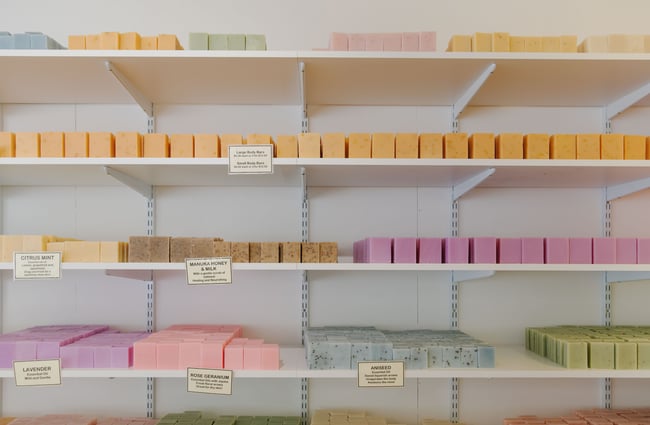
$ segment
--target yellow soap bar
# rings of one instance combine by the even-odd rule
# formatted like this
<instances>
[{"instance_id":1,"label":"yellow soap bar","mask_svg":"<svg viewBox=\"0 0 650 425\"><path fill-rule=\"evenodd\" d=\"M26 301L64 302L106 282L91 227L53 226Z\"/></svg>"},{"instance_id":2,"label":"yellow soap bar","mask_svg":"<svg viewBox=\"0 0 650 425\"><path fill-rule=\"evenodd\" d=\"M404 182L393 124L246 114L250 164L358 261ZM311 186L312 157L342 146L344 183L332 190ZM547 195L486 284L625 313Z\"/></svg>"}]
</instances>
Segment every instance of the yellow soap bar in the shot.
<instances>
[{"instance_id":1,"label":"yellow soap bar","mask_svg":"<svg viewBox=\"0 0 650 425\"><path fill-rule=\"evenodd\" d=\"M97 241L64 241L63 262L99 262L100 258L100 243Z\"/></svg>"},{"instance_id":2,"label":"yellow soap bar","mask_svg":"<svg viewBox=\"0 0 650 425\"><path fill-rule=\"evenodd\" d=\"M298 158L298 146L297 137L294 135L277 135L275 143L275 150L277 158Z\"/></svg>"},{"instance_id":3,"label":"yellow soap bar","mask_svg":"<svg viewBox=\"0 0 650 425\"><path fill-rule=\"evenodd\" d=\"M231 145L240 145L244 144L243 139L241 134L223 134L219 137L221 138L220 155L222 157L229 158L229 151L228 147Z\"/></svg>"},{"instance_id":4,"label":"yellow soap bar","mask_svg":"<svg viewBox=\"0 0 650 425\"><path fill-rule=\"evenodd\" d=\"M650 136L646 138L646 159L650 159Z\"/></svg>"},{"instance_id":5,"label":"yellow soap bar","mask_svg":"<svg viewBox=\"0 0 650 425\"><path fill-rule=\"evenodd\" d=\"M473 34L471 47L473 52L492 52L492 35L493 34L489 33L476 32Z\"/></svg>"},{"instance_id":6,"label":"yellow soap bar","mask_svg":"<svg viewBox=\"0 0 650 425\"><path fill-rule=\"evenodd\" d=\"M520 36L510 36L510 51L513 52L525 52L526 50L526 37Z\"/></svg>"},{"instance_id":7,"label":"yellow soap bar","mask_svg":"<svg viewBox=\"0 0 650 425\"><path fill-rule=\"evenodd\" d=\"M492 51L497 52L510 52L510 34L507 32L496 32L492 34Z\"/></svg>"},{"instance_id":8,"label":"yellow soap bar","mask_svg":"<svg viewBox=\"0 0 650 425\"><path fill-rule=\"evenodd\" d=\"M183 50L183 49L175 34L158 34L158 50Z\"/></svg>"},{"instance_id":9,"label":"yellow soap bar","mask_svg":"<svg viewBox=\"0 0 650 425\"><path fill-rule=\"evenodd\" d=\"M87 132L65 132L65 157L89 157L89 136Z\"/></svg>"},{"instance_id":10,"label":"yellow soap bar","mask_svg":"<svg viewBox=\"0 0 650 425\"><path fill-rule=\"evenodd\" d=\"M125 33L119 33L119 48L122 50L141 50L141 37L139 33L135 32L129 32Z\"/></svg>"},{"instance_id":11,"label":"yellow soap bar","mask_svg":"<svg viewBox=\"0 0 650 425\"><path fill-rule=\"evenodd\" d=\"M525 37L525 51L528 52L542 52L543 50L543 41L542 37L534 37L530 36L532 37Z\"/></svg>"},{"instance_id":12,"label":"yellow soap bar","mask_svg":"<svg viewBox=\"0 0 650 425\"><path fill-rule=\"evenodd\" d=\"M115 157L143 157L143 142L142 135L137 132L119 132L115 134Z\"/></svg>"},{"instance_id":13,"label":"yellow soap bar","mask_svg":"<svg viewBox=\"0 0 650 425\"><path fill-rule=\"evenodd\" d=\"M495 143L496 158L503 159L523 159L523 134L519 133L502 133L496 136Z\"/></svg>"},{"instance_id":14,"label":"yellow soap bar","mask_svg":"<svg viewBox=\"0 0 650 425\"><path fill-rule=\"evenodd\" d=\"M604 53L608 51L608 36L587 36L583 41L578 47L578 52L593 53Z\"/></svg>"},{"instance_id":15,"label":"yellow soap bar","mask_svg":"<svg viewBox=\"0 0 650 425\"><path fill-rule=\"evenodd\" d=\"M551 136L550 140L549 155L551 159L576 159L576 134L556 134Z\"/></svg>"},{"instance_id":16,"label":"yellow soap bar","mask_svg":"<svg viewBox=\"0 0 650 425\"><path fill-rule=\"evenodd\" d=\"M371 158L395 158L395 137L393 133L373 133L371 140Z\"/></svg>"},{"instance_id":17,"label":"yellow soap bar","mask_svg":"<svg viewBox=\"0 0 650 425\"><path fill-rule=\"evenodd\" d=\"M220 140L218 134L194 134L194 156L198 158L215 158L219 156L219 150Z\"/></svg>"},{"instance_id":18,"label":"yellow soap bar","mask_svg":"<svg viewBox=\"0 0 650 425\"><path fill-rule=\"evenodd\" d=\"M542 39L542 52L561 52L561 40L559 36L543 36Z\"/></svg>"},{"instance_id":19,"label":"yellow soap bar","mask_svg":"<svg viewBox=\"0 0 650 425\"><path fill-rule=\"evenodd\" d=\"M47 250L47 244L51 241L50 237L43 235L23 235L22 250L32 252L41 252Z\"/></svg>"},{"instance_id":20,"label":"yellow soap bar","mask_svg":"<svg viewBox=\"0 0 650 425\"><path fill-rule=\"evenodd\" d=\"M271 135L267 134L253 133L252 134L248 134L246 142L247 145L266 144L272 144L273 142Z\"/></svg>"},{"instance_id":21,"label":"yellow soap bar","mask_svg":"<svg viewBox=\"0 0 650 425\"><path fill-rule=\"evenodd\" d=\"M16 147L15 140L15 134L10 132L0 132L0 157L15 157L15 151Z\"/></svg>"},{"instance_id":22,"label":"yellow soap bar","mask_svg":"<svg viewBox=\"0 0 650 425\"><path fill-rule=\"evenodd\" d=\"M628 35L627 38L626 53L644 53L645 49L645 43L643 35Z\"/></svg>"},{"instance_id":23,"label":"yellow soap bar","mask_svg":"<svg viewBox=\"0 0 650 425\"><path fill-rule=\"evenodd\" d=\"M156 36L143 36L145 37L141 37L141 49L144 50L158 50L158 37Z\"/></svg>"},{"instance_id":24,"label":"yellow soap bar","mask_svg":"<svg viewBox=\"0 0 650 425\"><path fill-rule=\"evenodd\" d=\"M101 35L99 34L89 34L85 36L85 45L87 50L100 50L102 45L101 39Z\"/></svg>"},{"instance_id":25,"label":"yellow soap bar","mask_svg":"<svg viewBox=\"0 0 650 425\"><path fill-rule=\"evenodd\" d=\"M348 158L371 158L371 135L368 133L350 133L348 137Z\"/></svg>"},{"instance_id":26,"label":"yellow soap bar","mask_svg":"<svg viewBox=\"0 0 650 425\"><path fill-rule=\"evenodd\" d=\"M607 51L611 53L623 53L627 51L627 36L624 34L609 34L606 36L607 44Z\"/></svg>"},{"instance_id":27,"label":"yellow soap bar","mask_svg":"<svg viewBox=\"0 0 650 425\"><path fill-rule=\"evenodd\" d=\"M41 157L63 157L65 153L64 148L64 132L45 132L41 134Z\"/></svg>"},{"instance_id":28,"label":"yellow soap bar","mask_svg":"<svg viewBox=\"0 0 650 425\"><path fill-rule=\"evenodd\" d=\"M469 154L468 139L467 133L448 133L444 135L444 158L464 159L469 158Z\"/></svg>"},{"instance_id":29,"label":"yellow soap bar","mask_svg":"<svg viewBox=\"0 0 650 425\"><path fill-rule=\"evenodd\" d=\"M117 32L102 32L101 35L101 50L117 50L120 48L119 44L120 38L120 34Z\"/></svg>"},{"instance_id":30,"label":"yellow soap bar","mask_svg":"<svg viewBox=\"0 0 650 425\"><path fill-rule=\"evenodd\" d=\"M452 52L472 52L472 36L468 35L453 35L449 42L447 51Z\"/></svg>"},{"instance_id":31,"label":"yellow soap bar","mask_svg":"<svg viewBox=\"0 0 650 425\"><path fill-rule=\"evenodd\" d=\"M161 133L149 133L143 135L143 156L150 158L166 158L170 156L170 147L169 138L167 134Z\"/></svg>"},{"instance_id":32,"label":"yellow soap bar","mask_svg":"<svg viewBox=\"0 0 650 425\"><path fill-rule=\"evenodd\" d=\"M68 49L71 50L82 50L86 49L86 44L85 39L87 38L83 35L69 35L68 38Z\"/></svg>"},{"instance_id":33,"label":"yellow soap bar","mask_svg":"<svg viewBox=\"0 0 650 425\"><path fill-rule=\"evenodd\" d=\"M40 134L33 132L16 132L15 135L15 157L40 157Z\"/></svg>"},{"instance_id":34,"label":"yellow soap bar","mask_svg":"<svg viewBox=\"0 0 650 425\"><path fill-rule=\"evenodd\" d=\"M192 134L172 134L169 139L170 143L170 157L175 158L190 158L194 157L194 139Z\"/></svg>"},{"instance_id":35,"label":"yellow soap bar","mask_svg":"<svg viewBox=\"0 0 650 425\"><path fill-rule=\"evenodd\" d=\"M550 149L549 138L549 134L536 133L532 134L526 134L524 137L524 159L549 159L550 155L549 151Z\"/></svg>"},{"instance_id":36,"label":"yellow soap bar","mask_svg":"<svg viewBox=\"0 0 650 425\"><path fill-rule=\"evenodd\" d=\"M301 158L321 158L321 142L320 133L300 133L298 136L298 156Z\"/></svg>"},{"instance_id":37,"label":"yellow soap bar","mask_svg":"<svg viewBox=\"0 0 650 425\"><path fill-rule=\"evenodd\" d=\"M99 262L108 263L125 262L124 254L123 243L118 241L100 241L100 253Z\"/></svg>"},{"instance_id":38,"label":"yellow soap bar","mask_svg":"<svg viewBox=\"0 0 650 425\"><path fill-rule=\"evenodd\" d=\"M419 148L418 133L397 133L395 137L395 158L419 158Z\"/></svg>"},{"instance_id":39,"label":"yellow soap bar","mask_svg":"<svg viewBox=\"0 0 650 425\"><path fill-rule=\"evenodd\" d=\"M322 156L324 158L346 158L346 137L344 133L324 133L321 140Z\"/></svg>"},{"instance_id":40,"label":"yellow soap bar","mask_svg":"<svg viewBox=\"0 0 650 425\"><path fill-rule=\"evenodd\" d=\"M495 138L493 133L473 133L469 138L469 158L480 159L495 159Z\"/></svg>"},{"instance_id":41,"label":"yellow soap bar","mask_svg":"<svg viewBox=\"0 0 650 425\"><path fill-rule=\"evenodd\" d=\"M629 160L642 160L646 159L646 137L641 135L624 135L624 159Z\"/></svg>"},{"instance_id":42,"label":"yellow soap bar","mask_svg":"<svg viewBox=\"0 0 650 425\"><path fill-rule=\"evenodd\" d=\"M51 252L59 252L63 253L64 249L64 242L48 242L46 246L46 251Z\"/></svg>"},{"instance_id":43,"label":"yellow soap bar","mask_svg":"<svg viewBox=\"0 0 650 425\"><path fill-rule=\"evenodd\" d=\"M560 38L560 52L565 53L574 53L578 52L577 35L561 35Z\"/></svg>"},{"instance_id":44,"label":"yellow soap bar","mask_svg":"<svg viewBox=\"0 0 650 425\"><path fill-rule=\"evenodd\" d=\"M2 247L2 262L14 262L14 252L19 252L23 250L23 235L4 235L2 239L3 240Z\"/></svg>"},{"instance_id":45,"label":"yellow soap bar","mask_svg":"<svg viewBox=\"0 0 650 425\"><path fill-rule=\"evenodd\" d=\"M600 159L601 155L600 138L600 134L578 134L576 140L576 158L583 160L591 160Z\"/></svg>"},{"instance_id":46,"label":"yellow soap bar","mask_svg":"<svg viewBox=\"0 0 650 425\"><path fill-rule=\"evenodd\" d=\"M437 158L439 159L444 157L443 146L443 133L421 133L418 138L419 144L419 158Z\"/></svg>"},{"instance_id":47,"label":"yellow soap bar","mask_svg":"<svg viewBox=\"0 0 650 425\"><path fill-rule=\"evenodd\" d=\"M620 160L624 159L624 134L601 134L601 159L606 160Z\"/></svg>"},{"instance_id":48,"label":"yellow soap bar","mask_svg":"<svg viewBox=\"0 0 650 425\"><path fill-rule=\"evenodd\" d=\"M88 157L100 158L115 157L115 136L110 132L90 132L88 135Z\"/></svg>"}]
</instances>

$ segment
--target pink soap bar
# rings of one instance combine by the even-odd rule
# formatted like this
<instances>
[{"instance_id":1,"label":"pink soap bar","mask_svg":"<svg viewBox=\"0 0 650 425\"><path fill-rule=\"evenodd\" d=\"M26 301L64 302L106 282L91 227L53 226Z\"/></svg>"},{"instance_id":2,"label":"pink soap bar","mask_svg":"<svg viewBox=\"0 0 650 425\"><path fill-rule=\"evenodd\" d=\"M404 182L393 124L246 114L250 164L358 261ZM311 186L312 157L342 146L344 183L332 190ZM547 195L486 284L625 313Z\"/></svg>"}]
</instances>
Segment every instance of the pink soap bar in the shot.
<instances>
[{"instance_id":1,"label":"pink soap bar","mask_svg":"<svg viewBox=\"0 0 650 425\"><path fill-rule=\"evenodd\" d=\"M616 240L613 238L593 238L593 264L616 264Z\"/></svg>"},{"instance_id":2,"label":"pink soap bar","mask_svg":"<svg viewBox=\"0 0 650 425\"><path fill-rule=\"evenodd\" d=\"M637 264L650 264L650 238L637 238Z\"/></svg>"},{"instance_id":3,"label":"pink soap bar","mask_svg":"<svg viewBox=\"0 0 650 425\"><path fill-rule=\"evenodd\" d=\"M518 264L522 262L522 257L521 238L499 238L497 242L498 262L504 264Z\"/></svg>"},{"instance_id":4,"label":"pink soap bar","mask_svg":"<svg viewBox=\"0 0 650 425\"><path fill-rule=\"evenodd\" d=\"M62 368L78 368L78 347L73 345L68 345L60 348L60 360Z\"/></svg>"},{"instance_id":5,"label":"pink soap bar","mask_svg":"<svg viewBox=\"0 0 650 425\"><path fill-rule=\"evenodd\" d=\"M201 363L201 349L202 343L193 341L193 342L186 341L179 344L179 368L184 369L191 367L200 367Z\"/></svg>"},{"instance_id":6,"label":"pink soap bar","mask_svg":"<svg viewBox=\"0 0 650 425\"><path fill-rule=\"evenodd\" d=\"M406 263L413 264L417 262L417 238L393 238L393 263Z\"/></svg>"},{"instance_id":7,"label":"pink soap bar","mask_svg":"<svg viewBox=\"0 0 650 425\"><path fill-rule=\"evenodd\" d=\"M179 342L173 341L159 341L156 345L156 363L158 369L179 369Z\"/></svg>"},{"instance_id":8,"label":"pink soap bar","mask_svg":"<svg viewBox=\"0 0 650 425\"><path fill-rule=\"evenodd\" d=\"M112 368L128 368L133 366L133 347L129 346L130 347L111 347L111 357L110 359Z\"/></svg>"},{"instance_id":9,"label":"pink soap bar","mask_svg":"<svg viewBox=\"0 0 650 425\"><path fill-rule=\"evenodd\" d=\"M224 367L223 358L223 352L224 342L220 341L207 341L202 344L201 351L201 367L206 368L211 368L220 369Z\"/></svg>"},{"instance_id":10,"label":"pink soap bar","mask_svg":"<svg viewBox=\"0 0 650 425\"><path fill-rule=\"evenodd\" d=\"M496 237L478 237L470 239L470 259L471 263L484 264L494 264L497 260L497 241Z\"/></svg>"},{"instance_id":11,"label":"pink soap bar","mask_svg":"<svg viewBox=\"0 0 650 425\"><path fill-rule=\"evenodd\" d=\"M348 51L348 34L344 33L337 33L335 32L330 35L329 49L336 51Z\"/></svg>"},{"instance_id":12,"label":"pink soap bar","mask_svg":"<svg viewBox=\"0 0 650 425\"><path fill-rule=\"evenodd\" d=\"M275 370L279 369L280 365L279 352L279 346L276 344L264 344L261 348L261 361L260 368L264 370Z\"/></svg>"},{"instance_id":13,"label":"pink soap bar","mask_svg":"<svg viewBox=\"0 0 650 425\"><path fill-rule=\"evenodd\" d=\"M104 346L99 346L95 347L94 354L94 368L112 368L111 359L111 347L107 345L102 345Z\"/></svg>"},{"instance_id":14,"label":"pink soap bar","mask_svg":"<svg viewBox=\"0 0 650 425\"><path fill-rule=\"evenodd\" d=\"M433 263L435 264L442 263L443 259L443 238L419 238L417 241L417 263Z\"/></svg>"},{"instance_id":15,"label":"pink soap bar","mask_svg":"<svg viewBox=\"0 0 650 425\"><path fill-rule=\"evenodd\" d=\"M21 361L30 360L36 360L36 347L37 345L35 341L24 340L20 340L15 342L15 360Z\"/></svg>"},{"instance_id":16,"label":"pink soap bar","mask_svg":"<svg viewBox=\"0 0 650 425\"><path fill-rule=\"evenodd\" d=\"M616 242L616 264L637 264L637 243L636 239L632 238L615 238Z\"/></svg>"},{"instance_id":17,"label":"pink soap bar","mask_svg":"<svg viewBox=\"0 0 650 425\"><path fill-rule=\"evenodd\" d=\"M451 237L445 239L445 246L444 250L446 263L460 263L465 264L469 263L469 238L459 237Z\"/></svg>"},{"instance_id":18,"label":"pink soap bar","mask_svg":"<svg viewBox=\"0 0 650 425\"><path fill-rule=\"evenodd\" d=\"M402 51L402 33L388 33L383 35L383 51Z\"/></svg>"},{"instance_id":19,"label":"pink soap bar","mask_svg":"<svg viewBox=\"0 0 650 425\"><path fill-rule=\"evenodd\" d=\"M156 351L157 344L147 339L135 342L133 346L133 367L137 369L157 369L156 355Z\"/></svg>"},{"instance_id":20,"label":"pink soap bar","mask_svg":"<svg viewBox=\"0 0 650 425\"><path fill-rule=\"evenodd\" d=\"M545 259L544 252L544 238L530 238L526 237L521 239L522 261L520 261L524 264L543 264Z\"/></svg>"},{"instance_id":21,"label":"pink soap bar","mask_svg":"<svg viewBox=\"0 0 650 425\"><path fill-rule=\"evenodd\" d=\"M414 52L419 51L419 44L420 34L411 32L403 32L402 35L402 51Z\"/></svg>"},{"instance_id":22,"label":"pink soap bar","mask_svg":"<svg viewBox=\"0 0 650 425\"><path fill-rule=\"evenodd\" d=\"M366 51L366 34L349 34L348 41L348 49L351 51Z\"/></svg>"},{"instance_id":23,"label":"pink soap bar","mask_svg":"<svg viewBox=\"0 0 650 425\"><path fill-rule=\"evenodd\" d=\"M364 241L357 241L353 242L353 263L364 263L363 252Z\"/></svg>"},{"instance_id":24,"label":"pink soap bar","mask_svg":"<svg viewBox=\"0 0 650 425\"><path fill-rule=\"evenodd\" d=\"M15 357L15 341L11 340L0 340L0 368L11 368L13 364L13 361Z\"/></svg>"},{"instance_id":25,"label":"pink soap bar","mask_svg":"<svg viewBox=\"0 0 650 425\"><path fill-rule=\"evenodd\" d=\"M77 355L78 353L77 362L77 366L75 367L82 368L94 368L94 351L95 347L91 346L85 346L81 345L77 347Z\"/></svg>"},{"instance_id":26,"label":"pink soap bar","mask_svg":"<svg viewBox=\"0 0 650 425\"><path fill-rule=\"evenodd\" d=\"M545 238L545 262L549 264L569 264L569 238L562 238L552 237L550 238Z\"/></svg>"},{"instance_id":27,"label":"pink soap bar","mask_svg":"<svg viewBox=\"0 0 650 425\"><path fill-rule=\"evenodd\" d=\"M419 51L427 51L431 52L436 51L436 32L420 32L419 45Z\"/></svg>"},{"instance_id":28,"label":"pink soap bar","mask_svg":"<svg viewBox=\"0 0 650 425\"><path fill-rule=\"evenodd\" d=\"M392 239L384 237L373 237L365 239L365 262L372 263L392 263Z\"/></svg>"},{"instance_id":29,"label":"pink soap bar","mask_svg":"<svg viewBox=\"0 0 650 425\"><path fill-rule=\"evenodd\" d=\"M366 42L365 51L383 51L383 34L372 34L366 34Z\"/></svg>"},{"instance_id":30,"label":"pink soap bar","mask_svg":"<svg viewBox=\"0 0 650 425\"><path fill-rule=\"evenodd\" d=\"M234 343L229 343L224 349L224 368L232 370L243 369L243 356L244 344Z\"/></svg>"},{"instance_id":31,"label":"pink soap bar","mask_svg":"<svg viewBox=\"0 0 650 425\"><path fill-rule=\"evenodd\" d=\"M37 359L40 360L51 359L55 359L60 357L60 341L41 341L37 342Z\"/></svg>"},{"instance_id":32,"label":"pink soap bar","mask_svg":"<svg viewBox=\"0 0 650 425\"><path fill-rule=\"evenodd\" d=\"M592 251L592 238L569 238L569 262L572 264L592 264L593 260Z\"/></svg>"},{"instance_id":33,"label":"pink soap bar","mask_svg":"<svg viewBox=\"0 0 650 425\"><path fill-rule=\"evenodd\" d=\"M243 358L243 368L246 369L257 370L261 369L262 344L256 343L258 344L248 344L244 345Z\"/></svg>"}]
</instances>

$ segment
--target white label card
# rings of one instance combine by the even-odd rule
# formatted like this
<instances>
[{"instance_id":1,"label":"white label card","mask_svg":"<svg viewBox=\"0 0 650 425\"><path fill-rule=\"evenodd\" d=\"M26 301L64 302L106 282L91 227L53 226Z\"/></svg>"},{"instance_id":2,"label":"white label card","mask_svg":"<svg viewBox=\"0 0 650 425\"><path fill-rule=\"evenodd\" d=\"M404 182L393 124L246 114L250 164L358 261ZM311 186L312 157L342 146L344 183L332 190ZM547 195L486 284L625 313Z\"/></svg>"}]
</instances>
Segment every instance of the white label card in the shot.
<instances>
[{"instance_id":1,"label":"white label card","mask_svg":"<svg viewBox=\"0 0 650 425\"><path fill-rule=\"evenodd\" d=\"M222 395L232 395L232 382L233 372L230 370L214 369L188 368L187 371L187 391L191 392L211 394Z\"/></svg>"},{"instance_id":2,"label":"white label card","mask_svg":"<svg viewBox=\"0 0 650 425\"><path fill-rule=\"evenodd\" d=\"M61 385L61 371L59 358L52 360L24 361L14 361L13 366L16 386L34 386L57 385Z\"/></svg>"},{"instance_id":3,"label":"white label card","mask_svg":"<svg viewBox=\"0 0 650 425\"><path fill-rule=\"evenodd\" d=\"M232 284L232 264L231 257L214 257L212 258L195 258L186 259L186 267L187 281L188 285L224 284Z\"/></svg>"},{"instance_id":4,"label":"white label card","mask_svg":"<svg viewBox=\"0 0 650 425\"><path fill-rule=\"evenodd\" d=\"M61 279L61 252L14 252L14 280L30 280L57 279Z\"/></svg>"},{"instance_id":5,"label":"white label card","mask_svg":"<svg viewBox=\"0 0 650 425\"><path fill-rule=\"evenodd\" d=\"M358 387L404 387L404 362L358 362Z\"/></svg>"},{"instance_id":6,"label":"white label card","mask_svg":"<svg viewBox=\"0 0 650 425\"><path fill-rule=\"evenodd\" d=\"M229 145L229 174L273 174L273 144L265 144L263 145Z\"/></svg>"}]
</instances>

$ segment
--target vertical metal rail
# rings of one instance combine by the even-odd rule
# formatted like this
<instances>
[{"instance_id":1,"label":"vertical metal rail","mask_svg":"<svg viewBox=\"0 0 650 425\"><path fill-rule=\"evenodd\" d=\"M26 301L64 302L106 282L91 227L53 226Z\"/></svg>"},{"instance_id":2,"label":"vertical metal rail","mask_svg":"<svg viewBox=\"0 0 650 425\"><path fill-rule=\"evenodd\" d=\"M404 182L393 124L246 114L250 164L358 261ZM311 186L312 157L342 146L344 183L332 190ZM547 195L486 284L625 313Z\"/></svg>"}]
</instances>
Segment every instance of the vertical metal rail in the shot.
<instances>
[{"instance_id":1,"label":"vertical metal rail","mask_svg":"<svg viewBox=\"0 0 650 425\"><path fill-rule=\"evenodd\" d=\"M307 188L307 177L305 168L301 167L300 171L301 175L301 193L302 197L301 202L301 238L302 242L308 242L309 238L309 202ZM304 347L306 333L309 326L309 278L307 270L302 272L301 293L301 343ZM307 425L309 410L309 380L306 378L301 378L300 389L300 414L303 425Z\"/></svg>"},{"instance_id":2,"label":"vertical metal rail","mask_svg":"<svg viewBox=\"0 0 650 425\"><path fill-rule=\"evenodd\" d=\"M146 331L151 334L155 329L155 285L154 274L152 270L149 280L146 283ZM155 412L155 380L151 377L146 377L146 418L154 418ZM155 235L155 201L154 190L152 187L152 194L151 198L147 199L146 212L146 232L147 236L151 236ZM153 114L153 104L152 107L152 112L147 121L147 133L151 134L155 132L155 118Z\"/></svg>"},{"instance_id":3,"label":"vertical metal rail","mask_svg":"<svg viewBox=\"0 0 650 425\"><path fill-rule=\"evenodd\" d=\"M451 273L450 302L450 329L457 330L459 326L459 319L458 315L459 303L459 284L454 277L454 273ZM460 379L455 377L450 379L450 411L449 415L451 423L457 423L459 420L459 407ZM456 238L459 234L459 203L457 199L452 199L451 218L451 236Z\"/></svg>"},{"instance_id":4,"label":"vertical metal rail","mask_svg":"<svg viewBox=\"0 0 650 425\"><path fill-rule=\"evenodd\" d=\"M611 286L606 271L603 275L602 321L604 326L612 326L611 311L611 303L612 297ZM608 409L612 407L612 378L604 378L602 384L602 407ZM611 237L612 206L610 200L605 199L604 204L603 237Z\"/></svg>"}]
</instances>

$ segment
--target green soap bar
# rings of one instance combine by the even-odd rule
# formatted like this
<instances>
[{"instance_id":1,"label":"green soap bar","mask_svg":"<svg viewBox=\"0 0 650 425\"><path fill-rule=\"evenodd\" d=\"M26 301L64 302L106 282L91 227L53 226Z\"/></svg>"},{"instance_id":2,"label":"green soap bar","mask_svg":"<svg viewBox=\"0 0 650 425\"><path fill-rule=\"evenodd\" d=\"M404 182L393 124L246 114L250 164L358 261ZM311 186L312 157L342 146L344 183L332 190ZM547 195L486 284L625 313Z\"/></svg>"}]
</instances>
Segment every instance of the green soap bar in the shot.
<instances>
[{"instance_id":1,"label":"green soap bar","mask_svg":"<svg viewBox=\"0 0 650 425\"><path fill-rule=\"evenodd\" d=\"M614 343L610 342L589 342L589 367L595 369L614 369Z\"/></svg>"},{"instance_id":2,"label":"green soap bar","mask_svg":"<svg viewBox=\"0 0 650 425\"><path fill-rule=\"evenodd\" d=\"M588 366L588 348L586 342L572 341L564 341L563 366L573 369L586 369Z\"/></svg>"},{"instance_id":3,"label":"green soap bar","mask_svg":"<svg viewBox=\"0 0 650 425\"><path fill-rule=\"evenodd\" d=\"M615 345L615 369L637 369L637 344L632 342L616 342Z\"/></svg>"},{"instance_id":4,"label":"green soap bar","mask_svg":"<svg viewBox=\"0 0 650 425\"><path fill-rule=\"evenodd\" d=\"M650 342L638 342L637 345L637 369L650 369Z\"/></svg>"},{"instance_id":5,"label":"green soap bar","mask_svg":"<svg viewBox=\"0 0 650 425\"><path fill-rule=\"evenodd\" d=\"M259 35L255 34L251 35L246 35L246 50L267 50L266 39L264 35Z\"/></svg>"},{"instance_id":6,"label":"green soap bar","mask_svg":"<svg viewBox=\"0 0 650 425\"><path fill-rule=\"evenodd\" d=\"M189 33L189 50L208 50L208 33Z\"/></svg>"},{"instance_id":7,"label":"green soap bar","mask_svg":"<svg viewBox=\"0 0 650 425\"><path fill-rule=\"evenodd\" d=\"M228 36L225 34L210 34L208 37L208 46L209 50L228 50Z\"/></svg>"},{"instance_id":8,"label":"green soap bar","mask_svg":"<svg viewBox=\"0 0 650 425\"><path fill-rule=\"evenodd\" d=\"M246 36L243 34L228 34L227 38L228 46L228 50L246 50Z\"/></svg>"}]
</instances>

